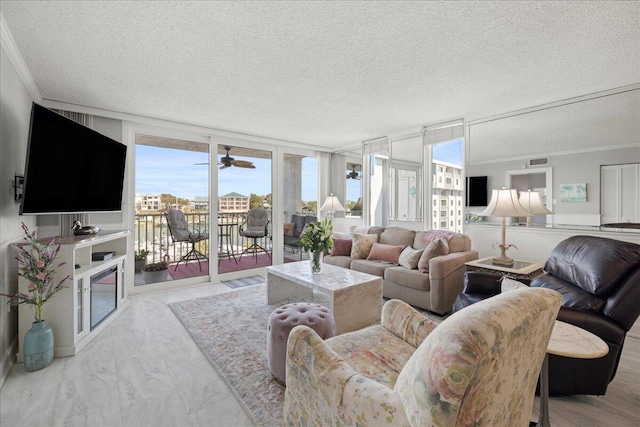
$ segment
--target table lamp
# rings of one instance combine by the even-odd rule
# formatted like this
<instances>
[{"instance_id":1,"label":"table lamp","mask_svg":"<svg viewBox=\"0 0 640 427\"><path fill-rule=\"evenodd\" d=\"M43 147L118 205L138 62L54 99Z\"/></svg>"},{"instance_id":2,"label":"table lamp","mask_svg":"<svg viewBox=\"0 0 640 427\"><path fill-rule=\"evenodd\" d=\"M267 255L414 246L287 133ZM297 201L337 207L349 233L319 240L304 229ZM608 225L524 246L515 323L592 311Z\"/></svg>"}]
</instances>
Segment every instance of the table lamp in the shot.
<instances>
[{"instance_id":1,"label":"table lamp","mask_svg":"<svg viewBox=\"0 0 640 427\"><path fill-rule=\"evenodd\" d=\"M506 217L515 217L530 216L531 214L522 207L518 200L517 189L507 189L503 187L501 190L493 189L491 199L486 209L478 215L487 216L501 217L501 243L495 243L491 246L494 248L499 247L501 250L501 256L492 258L492 264L510 267L513 266L513 259L507 257L505 252L508 248L513 246L517 249L515 245L505 243L506 231Z\"/></svg>"},{"instance_id":2,"label":"table lamp","mask_svg":"<svg viewBox=\"0 0 640 427\"><path fill-rule=\"evenodd\" d=\"M359 197L354 206L352 207L351 211L352 215L362 215L363 208L363 204L362 197Z\"/></svg>"},{"instance_id":3,"label":"table lamp","mask_svg":"<svg viewBox=\"0 0 640 427\"><path fill-rule=\"evenodd\" d=\"M333 220L334 213L337 211L345 212L345 208L341 204L337 197L331 193L326 199L324 203L320 209L321 212L326 212L329 218Z\"/></svg>"},{"instance_id":4,"label":"table lamp","mask_svg":"<svg viewBox=\"0 0 640 427\"><path fill-rule=\"evenodd\" d=\"M540 193L536 191L529 190L525 192L521 190L520 194L519 201L522 206L525 210L529 212L530 216L527 215L526 226L531 226L532 215L547 214L554 214L553 212L548 210L544 205L541 200Z\"/></svg>"}]
</instances>

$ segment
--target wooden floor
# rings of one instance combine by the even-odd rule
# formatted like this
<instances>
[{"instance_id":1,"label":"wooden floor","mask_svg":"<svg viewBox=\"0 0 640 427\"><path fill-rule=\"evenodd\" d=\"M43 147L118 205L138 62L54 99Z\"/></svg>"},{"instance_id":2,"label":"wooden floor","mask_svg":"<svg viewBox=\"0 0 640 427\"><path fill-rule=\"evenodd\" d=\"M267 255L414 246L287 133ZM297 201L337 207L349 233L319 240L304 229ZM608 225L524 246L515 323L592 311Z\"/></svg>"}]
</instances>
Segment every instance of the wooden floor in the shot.
<instances>
[{"instance_id":1,"label":"wooden floor","mask_svg":"<svg viewBox=\"0 0 640 427\"><path fill-rule=\"evenodd\" d=\"M41 371L26 373L22 364L14 365L0 392L0 427L59 426L129 426L133 427L192 426L252 426L250 421L232 394L167 306L171 302L191 299L231 291L223 284L206 284L178 289L132 296L130 307L75 357L55 358L52 365ZM617 375L605 396L575 396L550 399L550 417L552 426L640 427L640 335L627 337ZM538 403L536 398L531 419L537 419Z\"/></svg>"}]
</instances>

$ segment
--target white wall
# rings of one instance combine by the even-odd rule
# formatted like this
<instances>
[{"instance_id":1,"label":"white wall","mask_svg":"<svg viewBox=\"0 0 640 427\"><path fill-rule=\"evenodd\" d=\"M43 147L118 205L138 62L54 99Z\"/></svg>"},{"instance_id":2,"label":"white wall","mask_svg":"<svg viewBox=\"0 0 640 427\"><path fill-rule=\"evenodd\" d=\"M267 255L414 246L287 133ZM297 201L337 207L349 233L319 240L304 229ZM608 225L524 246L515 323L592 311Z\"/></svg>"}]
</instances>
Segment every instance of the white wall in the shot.
<instances>
[{"instance_id":1,"label":"white wall","mask_svg":"<svg viewBox=\"0 0 640 427\"><path fill-rule=\"evenodd\" d=\"M36 224L36 217L32 216L19 217L19 204L14 202L13 192L10 186L15 173L23 174L25 164L32 100L11 62L4 49L1 49L0 64L0 256L0 293L15 293L17 289L17 264L14 249L10 246L12 242L20 241L22 237L21 222L24 222L31 230ZM3 296L0 301L0 387L4 381L17 349L17 314L9 308Z\"/></svg>"}]
</instances>

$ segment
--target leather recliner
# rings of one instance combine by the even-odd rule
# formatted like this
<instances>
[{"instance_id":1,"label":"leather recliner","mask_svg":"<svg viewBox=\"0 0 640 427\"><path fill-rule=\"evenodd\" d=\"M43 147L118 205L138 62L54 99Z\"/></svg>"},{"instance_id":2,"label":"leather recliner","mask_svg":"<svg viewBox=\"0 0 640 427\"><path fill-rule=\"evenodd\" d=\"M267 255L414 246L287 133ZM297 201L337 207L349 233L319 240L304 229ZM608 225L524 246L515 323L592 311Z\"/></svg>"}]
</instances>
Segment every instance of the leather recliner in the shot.
<instances>
[{"instance_id":1,"label":"leather recliner","mask_svg":"<svg viewBox=\"0 0 640 427\"><path fill-rule=\"evenodd\" d=\"M640 245L604 238L588 236L573 236L561 242L554 248L545 264L545 273L531 280L530 287L542 287L555 290L563 296L563 303L558 316L558 320L578 326L598 336L608 344L609 352L606 356L596 359L580 359L549 355L549 395L581 394L604 395L608 385L615 376L626 334L640 314ZM465 288L454 304L454 312L483 299L500 293L500 274L474 272L467 272L465 279Z\"/></svg>"}]
</instances>

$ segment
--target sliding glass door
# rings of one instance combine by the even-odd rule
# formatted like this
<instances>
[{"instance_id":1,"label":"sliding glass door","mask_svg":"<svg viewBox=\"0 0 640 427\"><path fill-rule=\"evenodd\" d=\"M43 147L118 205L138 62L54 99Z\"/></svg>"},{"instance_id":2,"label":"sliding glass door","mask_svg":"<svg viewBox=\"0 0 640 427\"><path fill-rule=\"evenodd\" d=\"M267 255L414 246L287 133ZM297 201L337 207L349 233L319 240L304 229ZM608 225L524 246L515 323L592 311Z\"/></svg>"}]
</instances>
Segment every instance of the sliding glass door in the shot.
<instances>
[{"instance_id":1,"label":"sliding glass door","mask_svg":"<svg viewBox=\"0 0 640 427\"><path fill-rule=\"evenodd\" d=\"M135 133L135 191L134 246L136 263L135 286L148 285L140 271L146 265L155 264L154 270L158 268L158 263L166 262L169 268L167 282L202 277L204 281L209 275L209 232L210 228L209 207L209 144L205 142L140 133ZM183 219L184 230L172 229L169 219L171 212Z\"/></svg>"}]
</instances>

